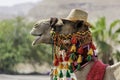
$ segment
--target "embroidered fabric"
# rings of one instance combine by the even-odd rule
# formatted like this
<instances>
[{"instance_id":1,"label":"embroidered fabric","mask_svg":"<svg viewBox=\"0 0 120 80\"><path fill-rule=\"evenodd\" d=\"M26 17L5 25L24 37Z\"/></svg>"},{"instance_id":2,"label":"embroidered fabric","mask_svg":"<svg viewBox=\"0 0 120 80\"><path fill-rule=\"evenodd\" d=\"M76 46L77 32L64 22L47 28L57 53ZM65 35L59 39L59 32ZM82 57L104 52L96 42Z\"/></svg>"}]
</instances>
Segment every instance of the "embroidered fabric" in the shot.
<instances>
[{"instance_id":1,"label":"embroidered fabric","mask_svg":"<svg viewBox=\"0 0 120 80\"><path fill-rule=\"evenodd\" d=\"M87 80L103 80L105 72L107 65L98 60L96 61L95 61L89 72L87 76Z\"/></svg>"},{"instance_id":2,"label":"embroidered fabric","mask_svg":"<svg viewBox=\"0 0 120 80\"><path fill-rule=\"evenodd\" d=\"M74 74L75 71L79 70L85 66L91 61L94 60L95 54L95 49L96 49L93 43L92 42L91 34L90 31L85 31L87 32L77 32L72 34L66 35L61 34L53 32L55 33L51 36L53 36L52 40L53 38L54 51L53 49L54 54L53 65L54 65L52 75L53 73L53 80L77 80L75 75Z\"/></svg>"}]
</instances>

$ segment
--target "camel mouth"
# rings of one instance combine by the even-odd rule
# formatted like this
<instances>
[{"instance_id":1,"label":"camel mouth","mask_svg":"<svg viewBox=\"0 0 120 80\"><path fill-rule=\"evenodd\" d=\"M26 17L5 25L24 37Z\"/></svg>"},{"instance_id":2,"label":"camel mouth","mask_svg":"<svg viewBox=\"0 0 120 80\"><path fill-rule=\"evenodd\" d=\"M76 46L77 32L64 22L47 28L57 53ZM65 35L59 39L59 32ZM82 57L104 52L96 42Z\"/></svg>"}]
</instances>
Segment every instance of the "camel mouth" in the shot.
<instances>
[{"instance_id":1,"label":"camel mouth","mask_svg":"<svg viewBox=\"0 0 120 80\"><path fill-rule=\"evenodd\" d=\"M31 35L36 36L35 40L32 42L32 46L36 45L36 42L37 44L40 39L42 35L43 34L33 34Z\"/></svg>"}]
</instances>

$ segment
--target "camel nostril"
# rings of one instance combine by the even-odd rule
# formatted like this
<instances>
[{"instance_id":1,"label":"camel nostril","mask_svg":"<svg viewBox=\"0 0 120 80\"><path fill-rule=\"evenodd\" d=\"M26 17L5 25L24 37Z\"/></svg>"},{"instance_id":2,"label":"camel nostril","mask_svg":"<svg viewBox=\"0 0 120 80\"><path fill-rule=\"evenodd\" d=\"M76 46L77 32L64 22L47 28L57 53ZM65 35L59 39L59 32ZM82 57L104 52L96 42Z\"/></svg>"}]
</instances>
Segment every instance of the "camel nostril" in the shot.
<instances>
[{"instance_id":1,"label":"camel nostril","mask_svg":"<svg viewBox=\"0 0 120 80\"><path fill-rule=\"evenodd\" d=\"M38 36L42 36L42 33L38 35Z\"/></svg>"},{"instance_id":2,"label":"camel nostril","mask_svg":"<svg viewBox=\"0 0 120 80\"><path fill-rule=\"evenodd\" d=\"M30 32L31 35L35 34L34 33L35 28L33 28Z\"/></svg>"},{"instance_id":3,"label":"camel nostril","mask_svg":"<svg viewBox=\"0 0 120 80\"><path fill-rule=\"evenodd\" d=\"M34 26L34 28L37 28L39 26Z\"/></svg>"}]
</instances>

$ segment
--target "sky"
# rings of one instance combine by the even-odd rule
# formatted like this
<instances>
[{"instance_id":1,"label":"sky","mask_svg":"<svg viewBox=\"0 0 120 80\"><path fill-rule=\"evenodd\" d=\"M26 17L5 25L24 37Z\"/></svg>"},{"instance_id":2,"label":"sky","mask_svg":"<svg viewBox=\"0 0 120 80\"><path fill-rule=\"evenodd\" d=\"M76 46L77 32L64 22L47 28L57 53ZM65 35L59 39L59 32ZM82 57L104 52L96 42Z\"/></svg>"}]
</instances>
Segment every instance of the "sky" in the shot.
<instances>
[{"instance_id":1,"label":"sky","mask_svg":"<svg viewBox=\"0 0 120 80\"><path fill-rule=\"evenodd\" d=\"M22 3L31 2L35 2L40 1L42 0L0 0L0 6L11 6Z\"/></svg>"}]
</instances>

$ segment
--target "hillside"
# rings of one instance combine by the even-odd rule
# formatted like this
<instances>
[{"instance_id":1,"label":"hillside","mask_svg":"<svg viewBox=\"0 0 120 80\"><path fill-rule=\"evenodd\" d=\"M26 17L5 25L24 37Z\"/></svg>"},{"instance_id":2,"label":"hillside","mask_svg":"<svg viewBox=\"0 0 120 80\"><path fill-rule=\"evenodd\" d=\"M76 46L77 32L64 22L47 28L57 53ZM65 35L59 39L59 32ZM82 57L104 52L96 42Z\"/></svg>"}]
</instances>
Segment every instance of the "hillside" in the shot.
<instances>
[{"instance_id":1,"label":"hillside","mask_svg":"<svg viewBox=\"0 0 120 80\"><path fill-rule=\"evenodd\" d=\"M33 3L22 3L24 4L20 4L9 7L3 6L5 7L0 7L0 19L5 19L12 18L18 16L25 16L32 7L36 5Z\"/></svg>"},{"instance_id":2,"label":"hillside","mask_svg":"<svg viewBox=\"0 0 120 80\"><path fill-rule=\"evenodd\" d=\"M87 11L89 15L88 20L90 21L94 20L99 17L103 16L107 16L105 17L110 21L112 21L116 19L120 19L120 15L119 17L120 12L119 7L120 9L120 0L103 0L105 1L101 0L42 0L42 1L35 3L28 3L18 4L11 7L0 7L0 20L3 19L7 19L12 18L18 16L22 16L28 19L29 20L37 20L45 18L54 17L62 18L66 17L69 13L71 9L76 8L81 9Z\"/></svg>"},{"instance_id":3,"label":"hillside","mask_svg":"<svg viewBox=\"0 0 120 80\"><path fill-rule=\"evenodd\" d=\"M39 3L34 7L30 10L27 16L30 18L36 19L36 20L44 18L55 17L66 17L69 13L71 9L76 8L80 9L85 10L89 13L89 20L93 20L97 18L98 17L102 16L106 16L109 21L120 18L119 13L120 15L120 9L119 11L120 5L120 0L103 0L105 1L101 0L43 0L43 1Z\"/></svg>"}]
</instances>

